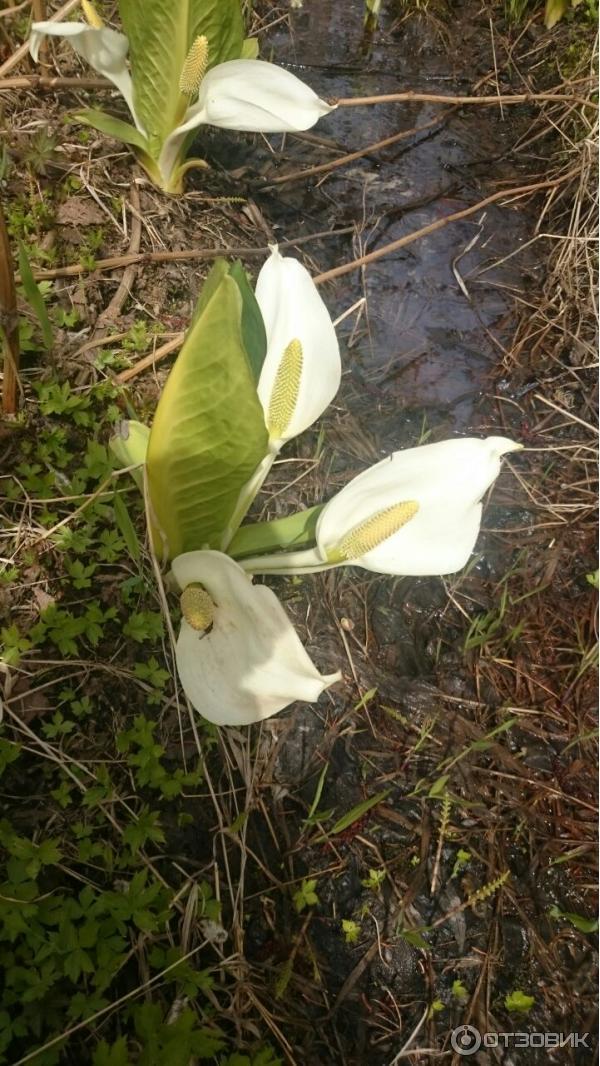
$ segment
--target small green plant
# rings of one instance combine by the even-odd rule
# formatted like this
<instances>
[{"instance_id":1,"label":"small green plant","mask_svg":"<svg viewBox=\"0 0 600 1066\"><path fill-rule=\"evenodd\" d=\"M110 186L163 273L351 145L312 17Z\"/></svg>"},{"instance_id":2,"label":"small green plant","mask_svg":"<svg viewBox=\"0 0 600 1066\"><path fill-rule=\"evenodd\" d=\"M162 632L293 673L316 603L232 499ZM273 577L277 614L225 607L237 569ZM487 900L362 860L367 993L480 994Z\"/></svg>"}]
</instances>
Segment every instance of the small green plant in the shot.
<instances>
[{"instance_id":1,"label":"small green plant","mask_svg":"<svg viewBox=\"0 0 600 1066\"><path fill-rule=\"evenodd\" d=\"M301 913L305 908L319 904L319 899L315 890L317 883L316 879L305 879L294 894L293 899L294 906L297 913Z\"/></svg>"},{"instance_id":2,"label":"small green plant","mask_svg":"<svg viewBox=\"0 0 600 1066\"><path fill-rule=\"evenodd\" d=\"M504 1005L508 1011L520 1014L528 1014L535 1002L534 997L530 996L520 990L516 990L506 995Z\"/></svg>"},{"instance_id":3,"label":"small green plant","mask_svg":"<svg viewBox=\"0 0 600 1066\"><path fill-rule=\"evenodd\" d=\"M360 925L351 919L342 919L342 929L346 943L350 945L357 942L360 934Z\"/></svg>"},{"instance_id":4,"label":"small green plant","mask_svg":"<svg viewBox=\"0 0 600 1066\"><path fill-rule=\"evenodd\" d=\"M368 889L375 891L379 891L386 878L386 871L370 868L368 877L362 880L361 884Z\"/></svg>"},{"instance_id":5,"label":"small green plant","mask_svg":"<svg viewBox=\"0 0 600 1066\"><path fill-rule=\"evenodd\" d=\"M464 1004L469 998L469 993L463 983L460 979L455 979L451 989L453 998L460 1004Z\"/></svg>"},{"instance_id":6,"label":"small green plant","mask_svg":"<svg viewBox=\"0 0 600 1066\"><path fill-rule=\"evenodd\" d=\"M459 847L451 873L451 879L459 875L468 865L472 857L470 852Z\"/></svg>"}]
</instances>

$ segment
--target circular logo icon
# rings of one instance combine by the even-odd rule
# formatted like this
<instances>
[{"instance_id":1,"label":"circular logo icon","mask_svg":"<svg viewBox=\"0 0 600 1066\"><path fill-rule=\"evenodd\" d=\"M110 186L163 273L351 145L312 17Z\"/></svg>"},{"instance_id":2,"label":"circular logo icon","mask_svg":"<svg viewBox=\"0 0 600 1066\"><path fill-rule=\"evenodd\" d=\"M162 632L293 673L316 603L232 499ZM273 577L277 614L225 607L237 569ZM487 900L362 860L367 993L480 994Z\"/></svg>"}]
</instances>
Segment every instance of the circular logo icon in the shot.
<instances>
[{"instance_id":1,"label":"circular logo icon","mask_svg":"<svg viewBox=\"0 0 600 1066\"><path fill-rule=\"evenodd\" d=\"M451 1037L451 1045L454 1051L463 1056L468 1056L477 1052L481 1046L482 1040L480 1033L476 1028L470 1025L463 1025L453 1030Z\"/></svg>"}]
</instances>

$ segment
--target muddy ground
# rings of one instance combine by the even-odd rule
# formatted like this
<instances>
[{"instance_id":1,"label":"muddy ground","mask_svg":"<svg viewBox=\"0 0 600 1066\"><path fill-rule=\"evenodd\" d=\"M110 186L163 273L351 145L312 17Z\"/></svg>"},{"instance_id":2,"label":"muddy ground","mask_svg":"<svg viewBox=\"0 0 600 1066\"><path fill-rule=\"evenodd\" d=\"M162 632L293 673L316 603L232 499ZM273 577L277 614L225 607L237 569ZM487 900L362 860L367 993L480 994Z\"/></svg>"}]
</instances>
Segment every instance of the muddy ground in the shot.
<instances>
[{"instance_id":1,"label":"muddy ground","mask_svg":"<svg viewBox=\"0 0 600 1066\"><path fill-rule=\"evenodd\" d=\"M355 308L339 325L344 367L342 390L321 424L275 466L256 513L271 518L329 496L352 475L395 449L454 435L499 433L523 441L527 450L509 460L485 510L484 525L471 566L451 579L388 579L350 568L275 585L320 669L341 667L344 680L315 707L296 706L246 734L231 731L207 752L222 822L203 789L180 807L194 820L183 831L166 809L163 823L171 828L164 856L221 885L228 958L222 970L234 984L225 1018L241 1050L267 1037L285 1061L304 1065L458 1061L449 1034L464 1023L485 1032L581 1032L594 1030L595 938L564 915L594 916L595 755L595 592L586 576L596 569L589 459L593 416L593 327L548 309L554 239L533 237L565 230L576 182L547 199L545 192L495 203L322 288L334 316ZM212 171L193 174L181 201L168 201L141 180L142 251L260 247L301 238L296 251L316 274L351 259L507 188L543 181L559 171L567 151L550 122L562 129L562 106L442 108L434 103L339 109L306 137L244 138L208 131L197 145ZM367 34L359 0L308 0L292 13L259 6L256 22L263 48L329 99L407 90L452 95L550 89L568 79L563 57L588 27L557 29L552 39L536 16L511 29L501 12L467 2L415 10L385 2L379 27ZM82 390L102 376L86 347L122 273L79 268L76 252L87 225L98 225L97 197L128 197L130 158L105 138L61 143L47 173L34 178L42 190L59 175L76 174L83 183L69 199L90 212L93 223L63 207L63 222L40 223L37 238L59 246L58 265L49 268L62 307L78 306L81 326L60 333L52 371ZM172 333L186 327L206 262L139 263L131 278L131 294L110 323L110 334L125 332L140 316ZM128 644L102 643L83 663L25 657L21 682L47 693L65 668L120 722L143 705L143 693L117 671L127 669ZM27 130L56 127L72 95L11 98L7 119L14 164L4 195L18 197ZM595 1052L567 1049L480 1050L472 1062L592 1062ZM119 405L149 418L170 361L133 377ZM344 166L292 181L282 179L303 167L315 166L403 131L418 131ZM49 371L30 358L24 372L29 423L6 443L6 469L18 456L38 417L29 385ZM181 742L173 698L160 707L161 736L175 768L181 761ZM125 253L131 233L108 225L97 258ZM299 912L293 901L300 882L314 879L317 902ZM30 590L20 584L17 599L20 619L38 611ZM510 1010L505 999L519 990L534 999L527 1011ZM373 796L382 799L342 829L336 823ZM32 580L52 594L52 559ZM189 756L195 745L184 718L183 751ZM99 664L116 670L107 689ZM255 275L263 254L244 258ZM61 53L60 72L70 73L68 52ZM21 133L15 115L27 103Z\"/></svg>"}]
</instances>

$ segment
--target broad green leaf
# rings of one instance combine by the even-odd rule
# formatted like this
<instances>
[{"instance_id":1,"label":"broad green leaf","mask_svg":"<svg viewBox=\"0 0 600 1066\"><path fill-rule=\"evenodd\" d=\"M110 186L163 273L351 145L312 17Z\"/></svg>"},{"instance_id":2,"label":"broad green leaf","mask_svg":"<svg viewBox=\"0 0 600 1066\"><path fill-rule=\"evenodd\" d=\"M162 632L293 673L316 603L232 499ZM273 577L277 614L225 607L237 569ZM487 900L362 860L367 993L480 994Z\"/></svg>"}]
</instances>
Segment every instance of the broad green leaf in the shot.
<instances>
[{"instance_id":1,"label":"broad green leaf","mask_svg":"<svg viewBox=\"0 0 600 1066\"><path fill-rule=\"evenodd\" d=\"M247 59L254 59L258 58L259 52L259 42L257 38L251 38L253 37L244 39L240 55L240 58Z\"/></svg>"},{"instance_id":2,"label":"broad green leaf","mask_svg":"<svg viewBox=\"0 0 600 1066\"><path fill-rule=\"evenodd\" d=\"M257 301L241 262L237 259L230 268L230 274L238 286L242 300L242 331L244 343L255 381L258 382L267 350L267 339L263 318Z\"/></svg>"},{"instance_id":3,"label":"broad green leaf","mask_svg":"<svg viewBox=\"0 0 600 1066\"><path fill-rule=\"evenodd\" d=\"M109 447L121 468L136 466L140 468L132 471L131 474L142 494L144 490L143 465L146 460L150 431L149 427L135 420L128 420L120 422L116 432L109 441Z\"/></svg>"},{"instance_id":4,"label":"broad green leaf","mask_svg":"<svg viewBox=\"0 0 600 1066\"><path fill-rule=\"evenodd\" d=\"M205 280L202 285L192 317L191 324L193 326L209 303L224 277L228 275L230 271L229 263L222 257L218 257L214 262Z\"/></svg>"},{"instance_id":5,"label":"broad green leaf","mask_svg":"<svg viewBox=\"0 0 600 1066\"><path fill-rule=\"evenodd\" d=\"M239 0L151 0L120 0L119 7L122 23L129 42L136 114L151 143L151 155L156 158L164 141L180 122L190 101L179 92L179 79L190 47L198 35L207 36L209 51L209 66L240 56L244 35L243 19Z\"/></svg>"},{"instance_id":6,"label":"broad green leaf","mask_svg":"<svg viewBox=\"0 0 600 1066\"><path fill-rule=\"evenodd\" d=\"M146 137L132 125L118 118L99 110L89 109L75 114L73 118L77 121L94 128L105 134L126 144L134 146L148 153L149 147Z\"/></svg>"},{"instance_id":7,"label":"broad green leaf","mask_svg":"<svg viewBox=\"0 0 600 1066\"><path fill-rule=\"evenodd\" d=\"M202 313L190 329L160 398L151 432L147 456L148 483L155 522L153 534L157 552L172 558L185 551L210 547L219 549L224 531L235 510L241 491L268 451L267 433L263 414L242 340L241 325L242 303L238 288L233 279L225 276Z\"/></svg>"},{"instance_id":8,"label":"broad green leaf","mask_svg":"<svg viewBox=\"0 0 600 1066\"><path fill-rule=\"evenodd\" d=\"M233 558L238 559L292 548L296 550L314 546L316 542L316 524L324 505L320 504L281 519L245 525L237 531L228 548L228 552Z\"/></svg>"},{"instance_id":9,"label":"broad green leaf","mask_svg":"<svg viewBox=\"0 0 600 1066\"><path fill-rule=\"evenodd\" d=\"M22 286L28 303L37 317L41 329L44 346L47 351L51 350L53 343L53 333L43 296L34 278L25 247L19 240L19 267Z\"/></svg>"},{"instance_id":10,"label":"broad green leaf","mask_svg":"<svg viewBox=\"0 0 600 1066\"><path fill-rule=\"evenodd\" d=\"M551 29L561 20L568 9L569 5L569 0L546 0L544 19L544 24L547 29Z\"/></svg>"}]
</instances>

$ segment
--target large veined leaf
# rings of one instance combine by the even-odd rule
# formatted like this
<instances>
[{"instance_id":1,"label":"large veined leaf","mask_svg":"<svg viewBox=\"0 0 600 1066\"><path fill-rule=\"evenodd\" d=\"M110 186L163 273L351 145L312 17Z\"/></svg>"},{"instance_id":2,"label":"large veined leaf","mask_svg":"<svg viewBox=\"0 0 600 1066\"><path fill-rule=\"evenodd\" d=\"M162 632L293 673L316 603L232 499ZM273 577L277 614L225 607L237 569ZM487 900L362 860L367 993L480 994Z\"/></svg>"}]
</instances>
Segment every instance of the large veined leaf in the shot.
<instances>
[{"instance_id":1,"label":"large veined leaf","mask_svg":"<svg viewBox=\"0 0 600 1066\"><path fill-rule=\"evenodd\" d=\"M223 258L219 257L215 260L203 285L193 314L192 323L196 321L212 297L223 277L229 274L237 284L242 300L242 337L255 381L258 382L263 363L266 355L267 343L266 333L261 311L242 264L238 259L231 265Z\"/></svg>"},{"instance_id":2,"label":"large veined leaf","mask_svg":"<svg viewBox=\"0 0 600 1066\"><path fill-rule=\"evenodd\" d=\"M237 285L231 277L226 275L191 328L161 395L152 427L147 455L147 475L150 498L153 540L158 554L172 558L185 551L207 547L220 548L223 534L234 512L242 489L267 453L268 443L263 413L243 343L241 327L242 301Z\"/></svg>"},{"instance_id":3,"label":"large veined leaf","mask_svg":"<svg viewBox=\"0 0 600 1066\"><path fill-rule=\"evenodd\" d=\"M135 110L152 146L151 154L157 156L165 139L183 117L187 101L179 92L179 78L190 47L197 36L202 34L207 37L209 49L209 66L240 56L243 44L244 31L240 0L127 0L120 0L119 5L122 24L130 45L129 53L133 80Z\"/></svg>"},{"instance_id":4,"label":"large veined leaf","mask_svg":"<svg viewBox=\"0 0 600 1066\"><path fill-rule=\"evenodd\" d=\"M257 301L241 262L237 259L230 268L230 274L238 286L242 300L242 333L245 346L255 381L258 382L266 354L267 348L267 337L263 318Z\"/></svg>"},{"instance_id":5,"label":"large veined leaf","mask_svg":"<svg viewBox=\"0 0 600 1066\"><path fill-rule=\"evenodd\" d=\"M230 269L230 265L226 259L222 257L217 257L214 261L205 280L202 285L195 308L193 312L191 324L193 326L201 315L219 287L223 278L229 274Z\"/></svg>"}]
</instances>

